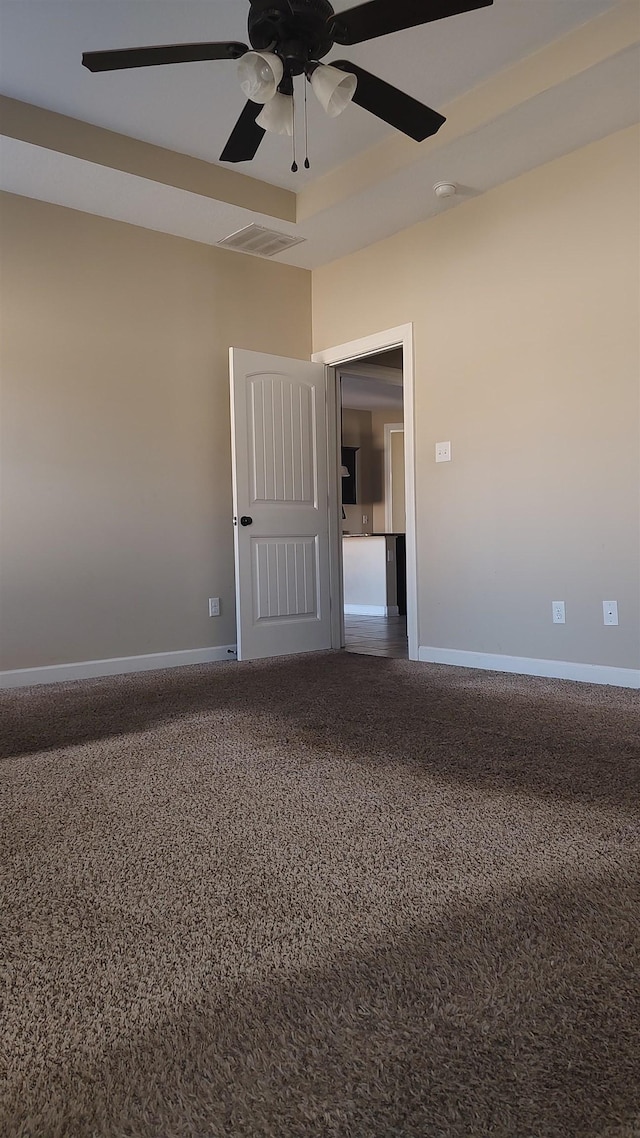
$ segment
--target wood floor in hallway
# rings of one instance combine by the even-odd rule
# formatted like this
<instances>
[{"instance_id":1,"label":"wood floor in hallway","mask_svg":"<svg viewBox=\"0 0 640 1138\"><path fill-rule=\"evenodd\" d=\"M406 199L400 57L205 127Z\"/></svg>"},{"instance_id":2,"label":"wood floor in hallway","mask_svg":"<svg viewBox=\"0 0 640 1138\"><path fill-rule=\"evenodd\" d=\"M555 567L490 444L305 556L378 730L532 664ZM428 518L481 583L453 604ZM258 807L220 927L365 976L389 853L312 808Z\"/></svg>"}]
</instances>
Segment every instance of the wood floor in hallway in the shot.
<instances>
[{"instance_id":1,"label":"wood floor in hallway","mask_svg":"<svg viewBox=\"0 0 640 1138\"><path fill-rule=\"evenodd\" d=\"M403 659L408 658L407 628L406 616L381 617L377 616L354 616L345 614L345 651L363 654L370 654Z\"/></svg>"}]
</instances>

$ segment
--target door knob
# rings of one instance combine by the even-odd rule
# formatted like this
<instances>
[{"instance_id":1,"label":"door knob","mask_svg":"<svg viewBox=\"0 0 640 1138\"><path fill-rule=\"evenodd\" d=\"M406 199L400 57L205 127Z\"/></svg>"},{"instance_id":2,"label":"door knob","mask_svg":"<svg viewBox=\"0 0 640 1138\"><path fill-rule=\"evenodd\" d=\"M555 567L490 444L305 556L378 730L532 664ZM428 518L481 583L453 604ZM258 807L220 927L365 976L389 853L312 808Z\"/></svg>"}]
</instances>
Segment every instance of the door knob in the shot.
<instances>
[{"instance_id":1,"label":"door knob","mask_svg":"<svg viewBox=\"0 0 640 1138\"><path fill-rule=\"evenodd\" d=\"M245 527L251 525L253 520L250 516L243 515L240 519L240 524Z\"/></svg>"}]
</instances>

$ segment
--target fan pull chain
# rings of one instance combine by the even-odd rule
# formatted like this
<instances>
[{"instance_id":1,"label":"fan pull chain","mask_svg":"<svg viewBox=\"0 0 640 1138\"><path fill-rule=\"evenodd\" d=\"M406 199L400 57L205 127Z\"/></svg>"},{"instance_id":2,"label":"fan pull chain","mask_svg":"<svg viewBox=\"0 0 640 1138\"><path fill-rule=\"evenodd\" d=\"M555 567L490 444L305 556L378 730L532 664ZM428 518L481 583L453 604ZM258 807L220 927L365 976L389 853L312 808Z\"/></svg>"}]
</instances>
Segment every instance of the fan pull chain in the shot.
<instances>
[{"instance_id":1,"label":"fan pull chain","mask_svg":"<svg viewBox=\"0 0 640 1138\"><path fill-rule=\"evenodd\" d=\"M295 125L295 101L293 92L293 88L291 96L292 100L292 118L293 122L292 139L292 145L293 161L291 167L291 171L295 173L298 171L298 167L296 159Z\"/></svg>"},{"instance_id":2,"label":"fan pull chain","mask_svg":"<svg viewBox=\"0 0 640 1138\"><path fill-rule=\"evenodd\" d=\"M308 154L308 122L307 99L307 81L305 76L304 91L304 125L305 147L305 153L304 166L307 171L310 167L310 164Z\"/></svg>"}]
</instances>

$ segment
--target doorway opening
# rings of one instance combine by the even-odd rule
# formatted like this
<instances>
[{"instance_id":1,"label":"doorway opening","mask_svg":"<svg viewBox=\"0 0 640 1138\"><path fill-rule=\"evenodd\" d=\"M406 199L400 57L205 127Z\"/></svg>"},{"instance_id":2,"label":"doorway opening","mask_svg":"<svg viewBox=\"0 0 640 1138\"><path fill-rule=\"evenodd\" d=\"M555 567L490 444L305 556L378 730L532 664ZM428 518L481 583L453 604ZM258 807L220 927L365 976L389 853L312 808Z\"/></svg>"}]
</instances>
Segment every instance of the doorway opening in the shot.
<instances>
[{"instance_id":1,"label":"doorway opening","mask_svg":"<svg viewBox=\"0 0 640 1138\"><path fill-rule=\"evenodd\" d=\"M344 648L351 652L398 658L408 658L407 620L403 353L401 346L352 360L336 369L339 386L339 435L341 503L342 586L344 623Z\"/></svg>"},{"instance_id":2,"label":"doorway opening","mask_svg":"<svg viewBox=\"0 0 640 1138\"><path fill-rule=\"evenodd\" d=\"M328 367L332 380L327 384L328 422L329 529L331 602L332 648L345 646L342 557L343 546L341 511L341 418L339 370L346 371L355 360L359 362L396 348L402 349L402 361L406 567L406 623L409 660L420 659L418 623L417 566L416 543L414 404L415 373L413 323L406 323L316 352L311 359Z\"/></svg>"}]
</instances>

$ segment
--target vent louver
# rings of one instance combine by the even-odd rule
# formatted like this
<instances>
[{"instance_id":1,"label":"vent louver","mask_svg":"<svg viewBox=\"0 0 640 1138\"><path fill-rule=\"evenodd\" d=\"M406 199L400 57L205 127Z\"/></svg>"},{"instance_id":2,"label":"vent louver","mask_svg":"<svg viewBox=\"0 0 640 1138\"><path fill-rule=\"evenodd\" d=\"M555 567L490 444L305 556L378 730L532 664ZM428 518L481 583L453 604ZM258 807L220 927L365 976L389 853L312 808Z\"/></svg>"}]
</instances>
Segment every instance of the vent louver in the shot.
<instances>
[{"instance_id":1,"label":"vent louver","mask_svg":"<svg viewBox=\"0 0 640 1138\"><path fill-rule=\"evenodd\" d=\"M232 234L217 243L220 247L264 257L271 257L304 241L303 237L292 236L268 229L254 224L250 225Z\"/></svg>"}]
</instances>

